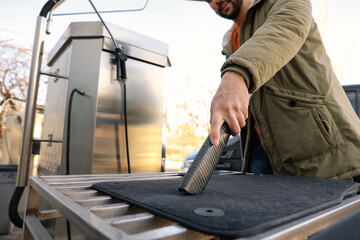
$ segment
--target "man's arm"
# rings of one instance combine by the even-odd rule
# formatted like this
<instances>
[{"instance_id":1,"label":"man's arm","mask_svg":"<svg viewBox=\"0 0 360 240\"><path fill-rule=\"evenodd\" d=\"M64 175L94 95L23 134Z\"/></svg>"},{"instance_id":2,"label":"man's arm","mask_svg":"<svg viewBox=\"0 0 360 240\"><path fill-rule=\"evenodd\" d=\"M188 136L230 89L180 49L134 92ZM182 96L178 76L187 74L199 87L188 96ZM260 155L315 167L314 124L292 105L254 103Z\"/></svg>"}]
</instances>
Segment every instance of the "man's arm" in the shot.
<instances>
[{"instance_id":1,"label":"man's arm","mask_svg":"<svg viewBox=\"0 0 360 240\"><path fill-rule=\"evenodd\" d=\"M267 19L263 25L255 31L251 38L241 45L241 47L226 60L223 65L221 70L223 74L228 71L232 71L240 73L248 72L248 75L243 75L248 85L250 94L261 87L264 83L270 79L286 64L293 58L303 45L306 39L312 23L311 5L310 0L293 1L287 0L276 0L268 13ZM252 21L250 18L243 21Z\"/></svg>"},{"instance_id":2,"label":"man's arm","mask_svg":"<svg viewBox=\"0 0 360 240\"><path fill-rule=\"evenodd\" d=\"M212 101L211 108L211 117L210 122L211 126L210 135L210 139L213 145L217 146L219 142L219 130L223 122L226 121L231 131L232 135L236 136L240 134L240 129L245 126L245 120L247 119L248 115L249 96L248 89L245 83L243 76L238 73L230 71L227 71L223 76L219 87Z\"/></svg>"},{"instance_id":3,"label":"man's arm","mask_svg":"<svg viewBox=\"0 0 360 240\"><path fill-rule=\"evenodd\" d=\"M267 19L263 25L233 54L224 63L222 69L222 81L212 102L211 109L211 117L210 121L211 125L210 134L212 144L217 146L220 126L225 120L228 124L232 135L239 135L241 127L244 127L247 114L249 99L249 92L253 92L259 89L264 83L270 79L286 64L290 61L301 48L307 37L312 21L311 7L310 0L295 1L283 0L279 0L274 2Z\"/></svg>"}]
</instances>

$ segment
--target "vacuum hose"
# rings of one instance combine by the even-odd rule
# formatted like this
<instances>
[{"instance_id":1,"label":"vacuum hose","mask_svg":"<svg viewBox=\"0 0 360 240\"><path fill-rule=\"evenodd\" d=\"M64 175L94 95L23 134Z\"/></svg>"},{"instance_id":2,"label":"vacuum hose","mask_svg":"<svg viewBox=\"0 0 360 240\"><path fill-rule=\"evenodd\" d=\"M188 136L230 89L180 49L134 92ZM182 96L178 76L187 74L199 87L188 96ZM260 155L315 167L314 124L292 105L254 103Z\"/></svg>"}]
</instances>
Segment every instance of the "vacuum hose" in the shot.
<instances>
[{"instance_id":1,"label":"vacuum hose","mask_svg":"<svg viewBox=\"0 0 360 240\"><path fill-rule=\"evenodd\" d=\"M68 108L67 125L67 132L66 151L66 175L70 175L70 144L71 126L71 121L72 105L74 94L76 93L82 96L86 95L85 94L85 92L81 90L79 90L75 88L76 89L73 89L70 95ZM67 237L68 240L71 240L71 232L70 223L67 219L66 221Z\"/></svg>"},{"instance_id":2,"label":"vacuum hose","mask_svg":"<svg viewBox=\"0 0 360 240\"><path fill-rule=\"evenodd\" d=\"M8 211L9 217L9 218L13 224L19 228L22 228L23 226L23 219L19 216L18 211L18 205L22 196L25 187L16 187L15 191L11 199Z\"/></svg>"},{"instance_id":3,"label":"vacuum hose","mask_svg":"<svg viewBox=\"0 0 360 240\"><path fill-rule=\"evenodd\" d=\"M202 193L216 167L225 146L230 136L230 130L226 122L224 122L220 130L220 138L219 143L216 147L212 145L210 139L210 135L208 136L187 172L178 190L183 194L190 194L190 195Z\"/></svg>"},{"instance_id":4,"label":"vacuum hose","mask_svg":"<svg viewBox=\"0 0 360 240\"><path fill-rule=\"evenodd\" d=\"M82 96L86 95L85 94L85 92L81 90L75 89L72 90L72 91L69 98L68 112L67 121L67 131L66 150L66 175L69 175L70 173L70 143L71 125L71 121L72 105L74 94L77 93Z\"/></svg>"},{"instance_id":5,"label":"vacuum hose","mask_svg":"<svg viewBox=\"0 0 360 240\"><path fill-rule=\"evenodd\" d=\"M128 172L130 175L131 171L130 162L129 145L128 136L127 113L126 106L127 106L126 101L126 82L127 76L126 71L126 67L125 63L127 59L127 57L125 54L125 47L120 44L116 43L116 41L111 32L102 18L99 12L91 0L89 0L89 2L109 34L113 42L115 50L115 56L117 67L117 79L118 81L123 83L124 105L125 136L127 157ZM145 8L147 4L147 2L144 7Z\"/></svg>"}]
</instances>

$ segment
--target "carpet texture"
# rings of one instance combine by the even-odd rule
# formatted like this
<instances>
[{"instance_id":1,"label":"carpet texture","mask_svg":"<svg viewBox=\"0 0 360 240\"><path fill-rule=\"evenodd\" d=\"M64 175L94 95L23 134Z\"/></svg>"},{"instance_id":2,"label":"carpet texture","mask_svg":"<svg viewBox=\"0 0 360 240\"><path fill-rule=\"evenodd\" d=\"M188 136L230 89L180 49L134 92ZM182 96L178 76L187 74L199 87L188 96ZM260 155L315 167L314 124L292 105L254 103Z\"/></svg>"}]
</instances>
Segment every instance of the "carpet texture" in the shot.
<instances>
[{"instance_id":1,"label":"carpet texture","mask_svg":"<svg viewBox=\"0 0 360 240\"><path fill-rule=\"evenodd\" d=\"M203 193L199 195L183 195L177 190L183 178L177 179L147 180L112 182L107 182L94 184L93 188L109 195L145 209L153 213L177 222L186 227L205 233L225 237L241 237L254 235L284 223L340 203L347 192L356 187L358 183L347 181L329 180L290 176L270 175L217 175L213 174Z\"/></svg>"}]
</instances>

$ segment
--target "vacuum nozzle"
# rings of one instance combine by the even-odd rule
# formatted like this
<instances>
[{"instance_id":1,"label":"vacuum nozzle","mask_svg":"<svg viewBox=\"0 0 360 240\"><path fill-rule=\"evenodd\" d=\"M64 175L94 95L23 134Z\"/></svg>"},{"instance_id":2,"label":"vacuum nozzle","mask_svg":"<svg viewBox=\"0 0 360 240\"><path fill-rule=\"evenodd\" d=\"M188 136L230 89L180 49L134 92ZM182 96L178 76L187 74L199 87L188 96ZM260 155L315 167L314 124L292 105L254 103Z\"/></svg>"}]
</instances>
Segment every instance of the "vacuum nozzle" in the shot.
<instances>
[{"instance_id":1,"label":"vacuum nozzle","mask_svg":"<svg viewBox=\"0 0 360 240\"><path fill-rule=\"evenodd\" d=\"M206 139L187 172L178 190L183 194L190 194L190 195L202 193L218 163L227 142L230 136L230 130L226 122L224 122L220 130L220 138L219 143L216 147L212 145L210 139L210 134Z\"/></svg>"}]
</instances>

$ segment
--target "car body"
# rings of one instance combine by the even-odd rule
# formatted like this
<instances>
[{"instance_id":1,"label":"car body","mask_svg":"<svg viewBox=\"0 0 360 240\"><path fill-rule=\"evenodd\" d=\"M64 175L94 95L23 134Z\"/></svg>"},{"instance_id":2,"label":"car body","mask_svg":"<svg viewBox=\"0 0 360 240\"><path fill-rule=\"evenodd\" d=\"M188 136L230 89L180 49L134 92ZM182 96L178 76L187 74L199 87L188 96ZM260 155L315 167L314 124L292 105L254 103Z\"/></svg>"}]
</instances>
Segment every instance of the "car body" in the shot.
<instances>
[{"instance_id":1,"label":"car body","mask_svg":"<svg viewBox=\"0 0 360 240\"><path fill-rule=\"evenodd\" d=\"M233 137L231 136L228 141L225 147L217 165L216 169L220 170L224 170L241 171L243 159L243 156L241 148L241 139L240 134L239 136ZM186 172L189 168L197 155L200 149L196 149L185 157L184 162L182 167L182 171Z\"/></svg>"},{"instance_id":2,"label":"car body","mask_svg":"<svg viewBox=\"0 0 360 240\"><path fill-rule=\"evenodd\" d=\"M165 167L166 151L166 147L163 143L162 146L162 150L161 165L161 172L165 172Z\"/></svg>"},{"instance_id":3,"label":"car body","mask_svg":"<svg viewBox=\"0 0 360 240\"><path fill-rule=\"evenodd\" d=\"M343 87L350 101L350 102L358 116L360 117L360 84L356 84L358 85L344 85Z\"/></svg>"}]
</instances>

